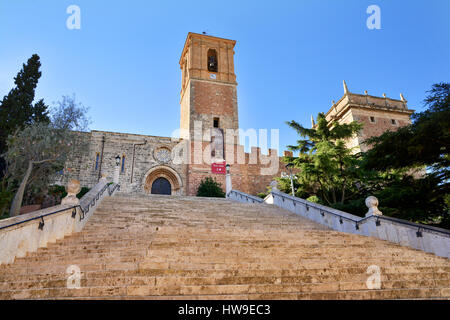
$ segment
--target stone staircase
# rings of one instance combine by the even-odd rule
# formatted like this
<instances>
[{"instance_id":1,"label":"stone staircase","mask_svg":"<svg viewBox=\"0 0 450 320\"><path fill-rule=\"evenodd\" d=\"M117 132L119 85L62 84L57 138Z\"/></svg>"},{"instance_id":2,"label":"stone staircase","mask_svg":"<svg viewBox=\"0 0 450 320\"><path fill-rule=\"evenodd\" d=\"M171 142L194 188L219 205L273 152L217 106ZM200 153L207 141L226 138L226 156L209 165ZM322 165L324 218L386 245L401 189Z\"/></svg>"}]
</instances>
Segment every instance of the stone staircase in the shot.
<instances>
[{"instance_id":1,"label":"stone staircase","mask_svg":"<svg viewBox=\"0 0 450 320\"><path fill-rule=\"evenodd\" d=\"M13 264L0 266L0 299L235 299L399 299L450 298L450 260L376 239L332 231L287 211L267 204L244 204L222 199L168 196L130 196L118 194L114 197L105 199L81 233L70 236L15 261ZM377 265L381 271L381 289L369 289L366 282L371 275L366 272L370 265ZM67 288L68 276L66 270L71 265L77 265L81 272L80 289Z\"/></svg>"}]
</instances>

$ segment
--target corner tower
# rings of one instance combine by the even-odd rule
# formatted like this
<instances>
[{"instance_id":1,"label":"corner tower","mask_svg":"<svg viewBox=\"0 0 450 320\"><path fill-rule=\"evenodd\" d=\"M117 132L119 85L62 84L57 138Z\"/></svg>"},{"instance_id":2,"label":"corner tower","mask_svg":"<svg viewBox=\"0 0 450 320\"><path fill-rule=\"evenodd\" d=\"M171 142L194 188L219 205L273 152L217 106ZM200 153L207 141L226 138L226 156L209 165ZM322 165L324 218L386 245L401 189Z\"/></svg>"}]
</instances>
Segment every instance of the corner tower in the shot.
<instances>
[{"instance_id":1,"label":"corner tower","mask_svg":"<svg viewBox=\"0 0 450 320\"><path fill-rule=\"evenodd\" d=\"M385 94L381 97L370 95L365 90L364 94L358 94L350 92L345 81L343 81L344 95L338 102L333 101L332 106L325 115L328 122L334 120L340 123L349 123L353 121L358 121L364 125L362 130L356 135L348 141L348 147L356 148L354 152L364 151L368 150L370 146L364 142L371 137L382 135L385 131L395 131L399 128L411 124L410 116L413 114L414 110L408 108L407 101L400 92L400 100L389 98ZM314 122L311 126L315 127Z\"/></svg>"},{"instance_id":2,"label":"corner tower","mask_svg":"<svg viewBox=\"0 0 450 320\"><path fill-rule=\"evenodd\" d=\"M181 138L194 140L194 125L196 121L201 121L203 130L211 128L228 129L238 129L237 83L234 71L234 47L237 41L200 34L188 33L179 63L182 71L181 96L180 102L181 108L180 126L181 132Z\"/></svg>"}]
</instances>

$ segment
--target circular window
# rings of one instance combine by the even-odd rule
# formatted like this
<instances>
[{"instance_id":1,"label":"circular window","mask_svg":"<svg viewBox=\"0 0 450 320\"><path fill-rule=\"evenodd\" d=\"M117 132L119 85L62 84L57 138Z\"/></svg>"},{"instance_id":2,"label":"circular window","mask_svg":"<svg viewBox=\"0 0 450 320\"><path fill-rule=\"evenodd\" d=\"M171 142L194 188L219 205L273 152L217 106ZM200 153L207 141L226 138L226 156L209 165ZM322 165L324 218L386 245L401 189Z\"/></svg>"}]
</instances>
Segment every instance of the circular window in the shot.
<instances>
[{"instance_id":1,"label":"circular window","mask_svg":"<svg viewBox=\"0 0 450 320\"><path fill-rule=\"evenodd\" d=\"M171 161L171 153L169 149L165 148L160 148L155 150L154 156L157 161L161 163L166 163Z\"/></svg>"}]
</instances>

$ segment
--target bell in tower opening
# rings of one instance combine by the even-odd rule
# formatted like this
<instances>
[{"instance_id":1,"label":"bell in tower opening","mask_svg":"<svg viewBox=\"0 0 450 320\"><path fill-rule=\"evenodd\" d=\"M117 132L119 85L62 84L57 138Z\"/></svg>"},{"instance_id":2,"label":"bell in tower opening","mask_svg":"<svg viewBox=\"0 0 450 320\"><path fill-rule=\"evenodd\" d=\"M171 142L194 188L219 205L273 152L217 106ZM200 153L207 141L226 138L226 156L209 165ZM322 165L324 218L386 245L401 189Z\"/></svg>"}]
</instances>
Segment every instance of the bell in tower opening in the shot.
<instances>
[{"instance_id":1,"label":"bell in tower opening","mask_svg":"<svg viewBox=\"0 0 450 320\"><path fill-rule=\"evenodd\" d=\"M208 52L208 71L214 72L218 72L218 68L217 55L216 51L214 49L210 49Z\"/></svg>"}]
</instances>

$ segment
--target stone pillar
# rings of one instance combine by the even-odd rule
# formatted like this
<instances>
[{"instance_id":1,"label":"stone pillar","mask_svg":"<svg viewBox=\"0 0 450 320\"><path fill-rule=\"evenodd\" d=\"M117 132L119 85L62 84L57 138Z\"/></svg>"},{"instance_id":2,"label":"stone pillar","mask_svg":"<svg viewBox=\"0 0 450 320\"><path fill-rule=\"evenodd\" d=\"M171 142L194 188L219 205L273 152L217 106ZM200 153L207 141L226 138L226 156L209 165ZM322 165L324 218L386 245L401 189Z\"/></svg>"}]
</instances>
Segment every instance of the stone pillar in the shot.
<instances>
[{"instance_id":1,"label":"stone pillar","mask_svg":"<svg viewBox=\"0 0 450 320\"><path fill-rule=\"evenodd\" d=\"M278 189L278 185L279 183L275 180L273 180L270 184L272 192L279 192L280 190Z\"/></svg>"},{"instance_id":2,"label":"stone pillar","mask_svg":"<svg viewBox=\"0 0 450 320\"><path fill-rule=\"evenodd\" d=\"M79 199L75 196L80 192L81 188L80 183L78 180L73 179L69 181L67 186L66 187L67 195L66 197L62 199L61 204L64 205L79 205L80 203Z\"/></svg>"},{"instance_id":3,"label":"stone pillar","mask_svg":"<svg viewBox=\"0 0 450 320\"><path fill-rule=\"evenodd\" d=\"M119 184L120 170L120 169L119 165L116 165L114 173L113 181L115 184Z\"/></svg>"},{"instance_id":4,"label":"stone pillar","mask_svg":"<svg viewBox=\"0 0 450 320\"><path fill-rule=\"evenodd\" d=\"M378 206L378 200L377 198L373 196L370 196L366 198L365 203L366 205L369 209L365 216L368 217L368 216L377 215L382 215L382 212L377 208Z\"/></svg>"},{"instance_id":5,"label":"stone pillar","mask_svg":"<svg viewBox=\"0 0 450 320\"><path fill-rule=\"evenodd\" d=\"M227 197L230 191L231 193L232 189L232 184L230 170L230 165L227 165L226 168L226 193Z\"/></svg>"}]
</instances>

